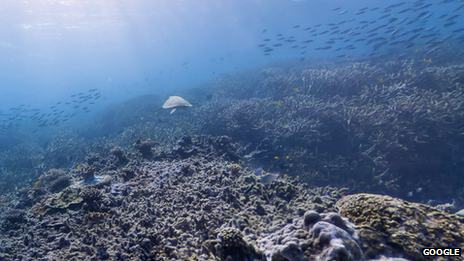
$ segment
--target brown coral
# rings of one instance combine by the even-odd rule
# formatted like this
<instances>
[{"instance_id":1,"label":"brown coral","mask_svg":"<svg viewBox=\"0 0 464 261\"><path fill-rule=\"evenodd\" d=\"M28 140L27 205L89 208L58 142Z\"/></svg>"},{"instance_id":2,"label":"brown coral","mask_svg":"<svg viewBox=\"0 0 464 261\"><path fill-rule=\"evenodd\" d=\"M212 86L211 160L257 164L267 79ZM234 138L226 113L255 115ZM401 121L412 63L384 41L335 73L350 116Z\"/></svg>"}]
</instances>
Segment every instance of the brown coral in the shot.
<instances>
[{"instance_id":1,"label":"brown coral","mask_svg":"<svg viewBox=\"0 0 464 261\"><path fill-rule=\"evenodd\" d=\"M359 227L358 231L363 249L367 257L373 258L385 253L393 253L404 252L407 256L416 260L428 260L421 254L421 249L428 247L441 248L448 248L451 246L464 248L464 219L458 217L439 210L428 205L410 202L384 195L366 194L356 194L344 197L335 204L341 215L347 217ZM444 258L440 260L453 260Z\"/></svg>"}]
</instances>

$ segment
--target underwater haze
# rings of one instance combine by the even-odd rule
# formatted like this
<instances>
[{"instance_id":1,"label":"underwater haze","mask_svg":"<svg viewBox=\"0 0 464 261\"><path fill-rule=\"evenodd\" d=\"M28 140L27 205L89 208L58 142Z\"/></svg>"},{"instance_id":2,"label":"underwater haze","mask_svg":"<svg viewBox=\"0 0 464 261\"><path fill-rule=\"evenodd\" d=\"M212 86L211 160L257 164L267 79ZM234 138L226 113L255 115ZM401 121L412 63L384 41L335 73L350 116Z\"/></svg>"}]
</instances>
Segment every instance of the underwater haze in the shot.
<instances>
[{"instance_id":1,"label":"underwater haze","mask_svg":"<svg viewBox=\"0 0 464 261\"><path fill-rule=\"evenodd\" d=\"M326 18L312 7L316 6L327 12L332 5L323 6L324 1L220 1L143 1L3 1L0 7L2 36L0 54L3 61L1 70L2 86L2 109L18 106L22 103L36 107L47 105L88 89L97 88L109 99L118 100L143 93L161 93L174 88L187 88L223 73L249 68L269 62L255 48L262 41L260 33L264 28L286 31L291 24L303 22L308 24L324 22Z\"/></svg>"},{"instance_id":2,"label":"underwater haze","mask_svg":"<svg viewBox=\"0 0 464 261\"><path fill-rule=\"evenodd\" d=\"M98 88L106 100L106 104L146 93L173 94L170 90L188 88L225 73L252 68L282 60L307 58L368 55L374 50L364 42L381 36L398 35L422 27L422 35L433 34L437 39L446 37L462 23L461 9L444 18L439 17L459 7L459 1L438 1L432 6L425 1L409 2L398 2L399 6L390 9L385 8L396 3L380 1L292 1L288 0L254 1L133 1L11 1L2 1L0 8L1 21L0 56L3 61L0 72L2 81L1 109L2 113L21 104L41 109L67 99L72 94ZM262 41L271 37L274 45L272 55L264 56L257 46L268 43ZM348 49L344 48L349 37L353 40ZM388 25L375 32L376 25ZM386 46L398 49L407 45ZM415 36L413 31L402 39ZM366 41L356 42L357 35ZM286 42L276 40L287 37ZM452 25L443 28L443 23ZM342 46L342 51L333 51ZM376 49L380 53L389 51ZM67 110L71 115L74 110Z\"/></svg>"},{"instance_id":3,"label":"underwater haze","mask_svg":"<svg viewBox=\"0 0 464 261\"><path fill-rule=\"evenodd\" d=\"M287 36L305 37L309 34L301 29L311 26L355 18L354 12L363 7L383 7L384 1L289 1L282 0L260 1L161 1L8 1L2 1L0 8L1 22L0 55L3 62L1 66L2 90L1 109L5 110L23 104L40 108L68 98L70 94L84 92L88 89L98 88L106 98L116 101L143 93L167 93L174 88L187 88L224 73L256 67L271 62L299 57L333 57L333 52L315 52L316 45L309 46L305 55L287 50L265 58L256 47L265 37L281 33ZM353 27L362 19L375 20L377 13L365 13L349 26ZM339 6L348 13L342 16L331 10ZM366 48L361 48L352 54L366 54L371 51ZM301 25L300 29L292 29L296 25Z\"/></svg>"}]
</instances>

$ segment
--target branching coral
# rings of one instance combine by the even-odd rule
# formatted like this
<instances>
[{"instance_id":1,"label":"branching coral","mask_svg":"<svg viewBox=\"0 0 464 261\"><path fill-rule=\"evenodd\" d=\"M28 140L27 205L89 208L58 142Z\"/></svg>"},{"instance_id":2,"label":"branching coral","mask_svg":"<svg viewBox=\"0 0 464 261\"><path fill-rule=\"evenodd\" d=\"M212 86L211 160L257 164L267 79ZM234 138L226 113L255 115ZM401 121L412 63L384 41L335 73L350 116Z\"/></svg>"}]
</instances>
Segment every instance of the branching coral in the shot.
<instances>
[{"instance_id":1,"label":"branching coral","mask_svg":"<svg viewBox=\"0 0 464 261\"><path fill-rule=\"evenodd\" d=\"M370 61L341 64L325 63L306 68L269 68L254 76L242 77L242 89L250 91L247 99L232 99L225 95L230 89L224 84L223 93L194 112L204 133L227 135L247 146L240 149L250 159L254 159L267 166L285 172L300 174L303 178L310 176L322 182L361 188L367 185L372 189L389 191L404 196L410 189L409 183L426 189L436 196L452 193L432 185L448 179L453 181L453 190L463 186L455 177L464 161L463 145L455 142L461 139L464 132L464 102L462 65L447 65L423 66L412 60L378 62ZM257 78L260 84L254 86L246 85L250 82L255 83ZM262 95L254 95L257 88ZM308 172L318 175L303 175ZM239 84L235 78L234 86Z\"/></svg>"}]
</instances>

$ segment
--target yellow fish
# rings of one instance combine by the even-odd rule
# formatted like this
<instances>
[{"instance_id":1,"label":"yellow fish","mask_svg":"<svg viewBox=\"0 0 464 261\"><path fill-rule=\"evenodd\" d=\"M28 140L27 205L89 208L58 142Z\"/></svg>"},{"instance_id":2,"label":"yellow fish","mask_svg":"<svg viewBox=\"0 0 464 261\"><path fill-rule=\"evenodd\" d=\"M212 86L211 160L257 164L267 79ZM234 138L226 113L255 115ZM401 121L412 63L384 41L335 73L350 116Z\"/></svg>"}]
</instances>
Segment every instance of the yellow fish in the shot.
<instances>
[{"instance_id":1,"label":"yellow fish","mask_svg":"<svg viewBox=\"0 0 464 261\"><path fill-rule=\"evenodd\" d=\"M300 92L299 88L294 88L292 89L296 92Z\"/></svg>"},{"instance_id":2,"label":"yellow fish","mask_svg":"<svg viewBox=\"0 0 464 261\"><path fill-rule=\"evenodd\" d=\"M79 169L83 167L82 163L81 165L80 163L77 167L77 169Z\"/></svg>"},{"instance_id":3,"label":"yellow fish","mask_svg":"<svg viewBox=\"0 0 464 261\"><path fill-rule=\"evenodd\" d=\"M384 83L384 79L382 78L377 78L375 79L381 83Z\"/></svg>"},{"instance_id":4,"label":"yellow fish","mask_svg":"<svg viewBox=\"0 0 464 261\"><path fill-rule=\"evenodd\" d=\"M37 186L41 184L42 182L40 180L35 182L35 186Z\"/></svg>"},{"instance_id":5,"label":"yellow fish","mask_svg":"<svg viewBox=\"0 0 464 261\"><path fill-rule=\"evenodd\" d=\"M425 63L432 63L432 59L431 58L427 59L425 58L421 60L420 61L420 62Z\"/></svg>"},{"instance_id":6,"label":"yellow fish","mask_svg":"<svg viewBox=\"0 0 464 261\"><path fill-rule=\"evenodd\" d=\"M278 101L273 103L276 105L281 106L283 105L281 101Z\"/></svg>"},{"instance_id":7,"label":"yellow fish","mask_svg":"<svg viewBox=\"0 0 464 261\"><path fill-rule=\"evenodd\" d=\"M288 156L284 157L288 160L290 157Z\"/></svg>"},{"instance_id":8,"label":"yellow fish","mask_svg":"<svg viewBox=\"0 0 464 261\"><path fill-rule=\"evenodd\" d=\"M275 156L274 159L279 160L280 158L281 157Z\"/></svg>"},{"instance_id":9,"label":"yellow fish","mask_svg":"<svg viewBox=\"0 0 464 261\"><path fill-rule=\"evenodd\" d=\"M141 120L144 120L144 117L141 117Z\"/></svg>"}]
</instances>

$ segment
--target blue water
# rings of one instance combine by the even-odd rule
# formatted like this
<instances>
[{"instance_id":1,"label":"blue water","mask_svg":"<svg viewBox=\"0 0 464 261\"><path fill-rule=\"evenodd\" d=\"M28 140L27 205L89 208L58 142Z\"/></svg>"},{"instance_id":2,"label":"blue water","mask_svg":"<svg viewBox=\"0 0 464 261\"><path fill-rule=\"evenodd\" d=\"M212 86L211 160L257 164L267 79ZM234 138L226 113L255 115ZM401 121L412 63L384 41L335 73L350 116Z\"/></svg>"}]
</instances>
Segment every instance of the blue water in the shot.
<instances>
[{"instance_id":1,"label":"blue water","mask_svg":"<svg viewBox=\"0 0 464 261\"><path fill-rule=\"evenodd\" d=\"M371 55L382 55L398 51L408 52L414 48L422 46L425 52L436 46L424 44L431 38L416 38L414 47L402 42L397 45L384 45L373 54L373 44L365 45L372 38L405 35L398 39L404 41L414 36L414 30L420 28L420 37L431 35L439 41L446 38L439 46L458 44L463 35L462 28L464 8L460 9L464 1L341 1L269 0L189 1L185 0L69 1L29 1L5 0L0 3L0 73L1 83L0 110L1 126L17 126L17 116L22 117L22 124L39 109L47 114L64 110L63 114L76 115L65 122L60 122L60 127L73 122L84 123L109 104L126 100L139 95L149 93L167 96L176 94L224 74L263 66L281 61L299 59L304 60L340 57L361 57ZM90 103L92 99L86 100L82 106L75 108L71 95L84 94L94 87L101 93L101 98ZM263 48L257 47L267 38L272 45L278 43L278 34L296 42L273 48L268 56L263 55ZM60 102L61 107L55 112L49 108ZM303 48L302 42L309 39L313 41ZM388 25L372 32L375 27L389 23ZM83 106L88 107L88 112L82 113ZM391 16L380 19L385 13ZM317 27L317 32L309 33ZM50 125L52 119L44 125ZM396 39L389 39L391 44ZM330 40L341 37L345 39Z\"/></svg>"}]
</instances>

